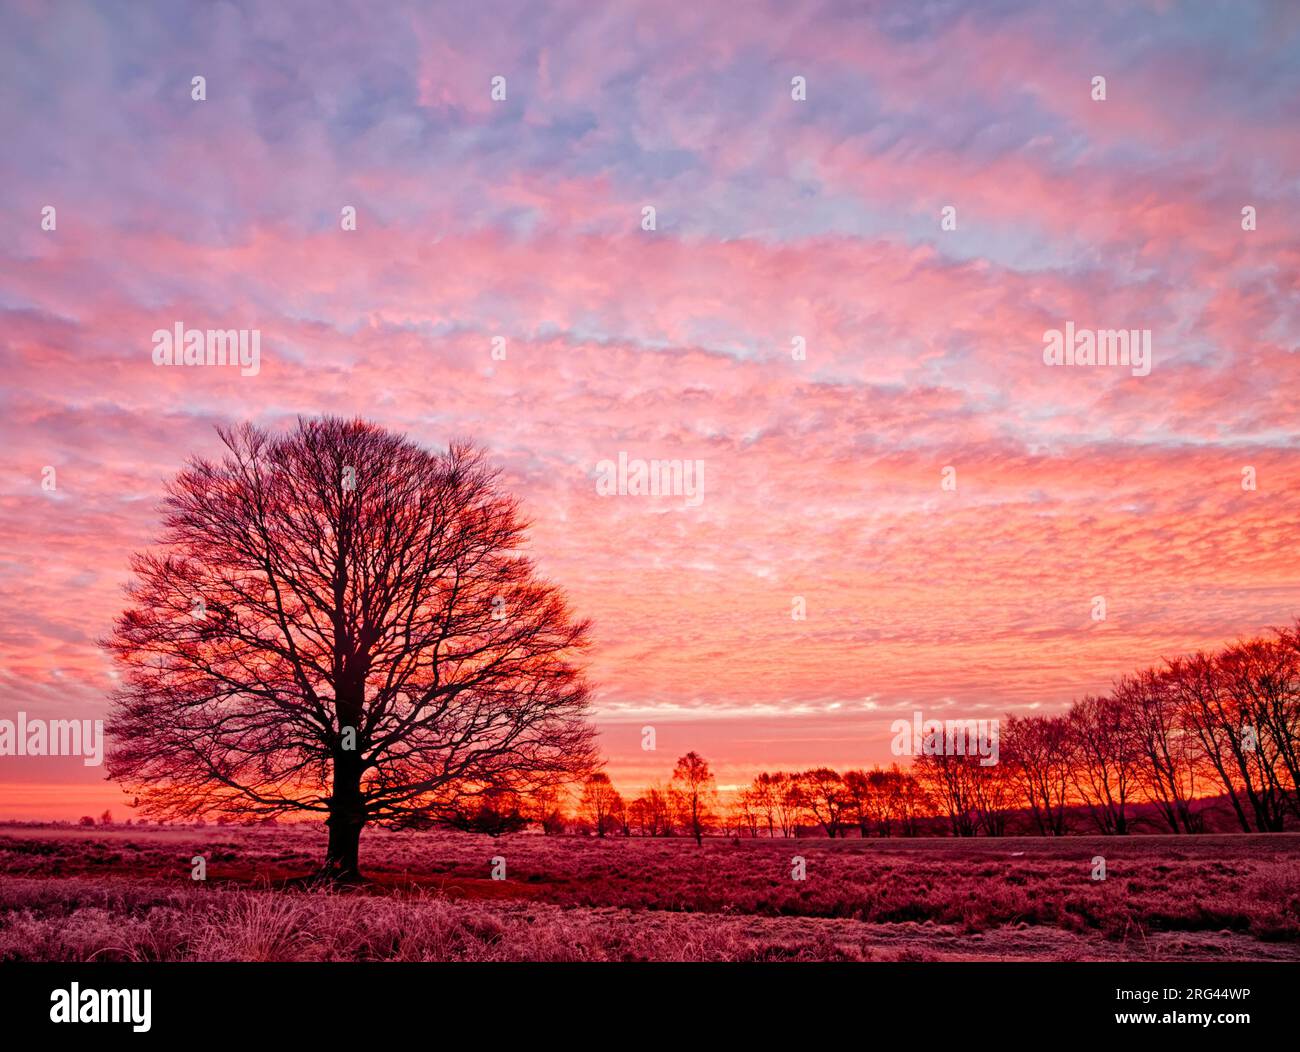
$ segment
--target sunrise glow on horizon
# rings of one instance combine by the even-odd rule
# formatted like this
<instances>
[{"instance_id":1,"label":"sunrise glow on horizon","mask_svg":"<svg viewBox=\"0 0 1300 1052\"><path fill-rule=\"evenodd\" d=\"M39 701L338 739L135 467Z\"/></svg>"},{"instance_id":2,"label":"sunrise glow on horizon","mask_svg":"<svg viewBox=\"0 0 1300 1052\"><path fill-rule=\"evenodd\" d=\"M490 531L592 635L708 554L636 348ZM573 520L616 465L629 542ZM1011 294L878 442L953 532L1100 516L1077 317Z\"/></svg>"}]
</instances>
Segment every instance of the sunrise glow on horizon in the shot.
<instances>
[{"instance_id":1,"label":"sunrise glow on horizon","mask_svg":"<svg viewBox=\"0 0 1300 1052\"><path fill-rule=\"evenodd\" d=\"M130 556L156 539L163 486L191 457L219 455L218 427L249 421L278 431L317 414L366 418L431 449L468 436L485 446L531 524L530 555L594 628L587 660L607 770L624 792L667 779L682 752L703 753L724 790L766 770L889 764L891 720L1055 712L1131 670L1295 622L1300 610L1300 461L1298 450L1300 11L1249 6L1169 17L1169 3L1138 4L1098 21L1087 3L980 11L900 4L869 21L843 3L760 4L750 16L721 6L633 4L598 12L578 2L368 10L364 18L229 7L79 9L52 23L32 4L7 4L0 22L15 59L1 70L0 353L4 360L0 718L104 719L115 672L98 644L124 606ZM0 759L0 817L72 819L107 809L129 818L122 793L79 759ZM157 331L258 330L258 369L155 365ZM1050 332L1149 332L1148 367L1044 363ZM627 473L654 459L699 466L688 493L636 494Z\"/></svg>"}]
</instances>

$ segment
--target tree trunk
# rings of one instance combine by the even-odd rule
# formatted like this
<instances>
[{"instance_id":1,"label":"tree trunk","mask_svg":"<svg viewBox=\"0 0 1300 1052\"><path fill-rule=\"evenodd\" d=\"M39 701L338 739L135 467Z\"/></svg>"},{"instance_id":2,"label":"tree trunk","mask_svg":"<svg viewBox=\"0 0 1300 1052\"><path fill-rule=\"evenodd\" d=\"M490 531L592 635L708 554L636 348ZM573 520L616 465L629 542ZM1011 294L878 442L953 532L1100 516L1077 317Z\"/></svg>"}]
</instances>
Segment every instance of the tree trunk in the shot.
<instances>
[{"instance_id":1,"label":"tree trunk","mask_svg":"<svg viewBox=\"0 0 1300 1052\"><path fill-rule=\"evenodd\" d=\"M363 823L350 817L336 812L331 814L326 823L329 829L329 837L326 860L322 875L330 880L341 883L355 883L362 879L359 869L359 841Z\"/></svg>"},{"instance_id":2,"label":"tree trunk","mask_svg":"<svg viewBox=\"0 0 1300 1052\"><path fill-rule=\"evenodd\" d=\"M335 882L354 883L362 879L359 869L359 840L365 821L365 808L360 788L361 760L358 750L338 750L334 756L333 791L330 801L330 813L326 823L329 830L327 854L322 876Z\"/></svg>"}]
</instances>

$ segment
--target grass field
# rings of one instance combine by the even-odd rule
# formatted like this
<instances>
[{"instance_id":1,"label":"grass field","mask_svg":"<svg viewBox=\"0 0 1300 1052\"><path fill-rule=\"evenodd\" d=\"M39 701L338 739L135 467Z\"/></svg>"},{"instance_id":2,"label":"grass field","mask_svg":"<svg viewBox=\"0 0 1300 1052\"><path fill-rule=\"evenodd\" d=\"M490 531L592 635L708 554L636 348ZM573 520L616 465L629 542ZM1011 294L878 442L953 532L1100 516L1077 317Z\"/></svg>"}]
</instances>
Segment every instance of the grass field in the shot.
<instances>
[{"instance_id":1,"label":"grass field","mask_svg":"<svg viewBox=\"0 0 1300 1052\"><path fill-rule=\"evenodd\" d=\"M311 889L300 881L318 865L325 838L319 828L0 826L0 960L755 960L1130 959L1135 960L1300 959L1300 835L1039 839L751 840L615 839L368 831L362 839L362 864L372 883L346 892ZM190 878L195 855L206 858L207 880ZM1106 880L1091 879L1097 855L1106 858ZM794 856L805 859L806 880L792 879ZM505 879L491 879L493 859L504 859Z\"/></svg>"}]
</instances>

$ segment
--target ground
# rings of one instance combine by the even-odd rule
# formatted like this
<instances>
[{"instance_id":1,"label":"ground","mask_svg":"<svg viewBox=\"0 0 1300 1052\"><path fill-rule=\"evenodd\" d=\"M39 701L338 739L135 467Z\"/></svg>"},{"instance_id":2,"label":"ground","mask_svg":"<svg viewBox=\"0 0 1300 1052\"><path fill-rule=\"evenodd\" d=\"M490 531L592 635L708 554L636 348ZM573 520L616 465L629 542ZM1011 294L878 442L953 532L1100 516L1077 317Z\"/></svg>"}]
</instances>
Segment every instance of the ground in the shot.
<instances>
[{"instance_id":1,"label":"ground","mask_svg":"<svg viewBox=\"0 0 1300 1052\"><path fill-rule=\"evenodd\" d=\"M1079 960L1300 960L1300 834L1257 835L885 840L759 839L662 840L511 835L496 839L462 833L366 831L361 862L371 884L343 892L314 891L300 882L321 862L325 834L318 828L0 826L0 960ZM206 858L207 880L192 880L193 857ZM1105 859L1106 879L1093 880L1098 855ZM804 860L806 879L794 880L796 855Z\"/></svg>"}]
</instances>

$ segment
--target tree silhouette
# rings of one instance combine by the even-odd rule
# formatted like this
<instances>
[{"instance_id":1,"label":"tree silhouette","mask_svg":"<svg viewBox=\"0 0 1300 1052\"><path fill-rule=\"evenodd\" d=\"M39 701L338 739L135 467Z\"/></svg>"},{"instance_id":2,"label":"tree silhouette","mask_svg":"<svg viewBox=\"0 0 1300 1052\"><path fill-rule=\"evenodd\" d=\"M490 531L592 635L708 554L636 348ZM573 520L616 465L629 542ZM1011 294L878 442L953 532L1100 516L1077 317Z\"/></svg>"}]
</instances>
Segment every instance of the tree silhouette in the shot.
<instances>
[{"instance_id":1,"label":"tree silhouette","mask_svg":"<svg viewBox=\"0 0 1300 1052\"><path fill-rule=\"evenodd\" d=\"M840 834L843 814L847 804L847 794L842 776L830 768L824 767L802 772L796 776L802 789L804 799L815 820L823 826L829 838L834 838Z\"/></svg>"},{"instance_id":2,"label":"tree silhouette","mask_svg":"<svg viewBox=\"0 0 1300 1052\"><path fill-rule=\"evenodd\" d=\"M608 775L601 770L591 774L584 782L579 806L581 814L592 826L598 837L603 838L614 824L615 818L620 816L623 806L622 798L613 785Z\"/></svg>"},{"instance_id":3,"label":"tree silhouette","mask_svg":"<svg viewBox=\"0 0 1300 1052\"><path fill-rule=\"evenodd\" d=\"M135 556L129 608L104 643L125 666L110 718L109 775L139 791L145 812L156 816L321 814L330 829L324 874L342 880L357 879L359 837L365 824L465 812L475 797L491 801L504 792L526 793L583 778L594 764L594 731L586 720L589 689L576 662L590 623L573 619L563 596L518 553L527 527L480 450L463 442L438 455L370 423L325 417L276 436L249 425L219 432L227 450L219 464L195 458L168 487L160 552Z\"/></svg>"},{"instance_id":4,"label":"tree silhouette","mask_svg":"<svg viewBox=\"0 0 1300 1052\"><path fill-rule=\"evenodd\" d=\"M690 835L694 836L698 845L702 845L702 835L714 822L717 796L714 777L706 760L696 752L691 751L678 759L672 777L671 786L682 824Z\"/></svg>"}]
</instances>

